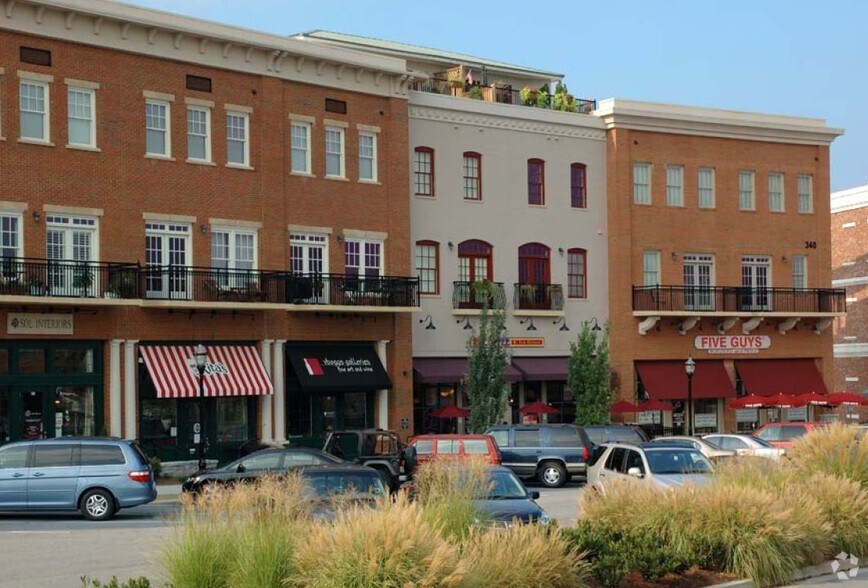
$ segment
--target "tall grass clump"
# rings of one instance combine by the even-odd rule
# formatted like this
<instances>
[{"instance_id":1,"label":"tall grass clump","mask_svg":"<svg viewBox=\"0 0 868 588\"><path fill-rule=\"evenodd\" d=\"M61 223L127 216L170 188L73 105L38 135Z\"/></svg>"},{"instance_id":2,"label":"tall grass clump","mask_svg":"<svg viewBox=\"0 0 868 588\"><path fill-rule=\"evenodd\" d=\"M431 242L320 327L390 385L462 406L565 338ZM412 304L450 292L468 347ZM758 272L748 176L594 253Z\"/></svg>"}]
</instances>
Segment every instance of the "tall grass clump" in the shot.
<instances>
[{"instance_id":1,"label":"tall grass clump","mask_svg":"<svg viewBox=\"0 0 868 588\"><path fill-rule=\"evenodd\" d=\"M429 524L440 530L445 537L464 539L474 525L484 522L485 516L474 502L486 495L490 487L488 475L490 465L485 459L475 459L458 461L435 459L421 465L415 475L414 499L423 507L424 515Z\"/></svg>"},{"instance_id":2,"label":"tall grass clump","mask_svg":"<svg viewBox=\"0 0 868 588\"><path fill-rule=\"evenodd\" d=\"M868 492L861 487L859 483L853 480L828 474L814 474L803 483L802 492L815 501L822 513L822 520L829 524L831 536L831 546L825 555L832 558L842 551L861 557L868 557Z\"/></svg>"},{"instance_id":3,"label":"tall grass clump","mask_svg":"<svg viewBox=\"0 0 868 588\"><path fill-rule=\"evenodd\" d=\"M715 474L713 484L718 485L723 484L776 492L780 492L800 481L793 467L786 460L772 460L767 458L744 456L728 460L715 465Z\"/></svg>"},{"instance_id":4,"label":"tall grass clump","mask_svg":"<svg viewBox=\"0 0 868 588\"><path fill-rule=\"evenodd\" d=\"M856 427L838 423L834 423L828 426L821 427L796 440L792 449L788 451L788 457L793 466L805 477L817 473L827 474L848 478L860 484L863 489L868 489L868 436L862 435Z\"/></svg>"}]
</instances>

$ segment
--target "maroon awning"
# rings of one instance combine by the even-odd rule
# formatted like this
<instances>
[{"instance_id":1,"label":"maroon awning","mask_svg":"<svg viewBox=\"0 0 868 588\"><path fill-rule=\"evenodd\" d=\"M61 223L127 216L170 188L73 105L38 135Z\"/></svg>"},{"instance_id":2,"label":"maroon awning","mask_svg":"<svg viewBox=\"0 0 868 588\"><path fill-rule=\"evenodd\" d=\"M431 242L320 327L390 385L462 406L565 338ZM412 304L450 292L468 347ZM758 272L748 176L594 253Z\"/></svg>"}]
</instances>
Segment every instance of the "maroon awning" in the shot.
<instances>
[{"instance_id":1,"label":"maroon awning","mask_svg":"<svg viewBox=\"0 0 868 588\"><path fill-rule=\"evenodd\" d=\"M635 364L641 380L650 398L661 400L686 399L688 394L688 382L685 370L684 360L664 360L662 361L639 361ZM692 382L692 398L697 399L729 398L737 395L721 360L700 360L695 362L696 367Z\"/></svg>"},{"instance_id":2,"label":"maroon awning","mask_svg":"<svg viewBox=\"0 0 868 588\"><path fill-rule=\"evenodd\" d=\"M523 379L530 381L567 381L567 375L568 357L513 357L512 362L515 367L523 374Z\"/></svg>"},{"instance_id":3,"label":"maroon awning","mask_svg":"<svg viewBox=\"0 0 868 588\"><path fill-rule=\"evenodd\" d=\"M427 358L413 358L414 379L416 383L432 384L441 383L455 383L461 381L467 373L467 357L431 357ZM507 382L518 381L522 379L522 374L513 365L507 365L505 373Z\"/></svg>"},{"instance_id":4,"label":"maroon awning","mask_svg":"<svg viewBox=\"0 0 868 588\"><path fill-rule=\"evenodd\" d=\"M735 367L743 382L748 394L763 396L770 396L780 394L801 394L811 392L826 394L827 390L822 377L813 359L773 359L763 360L735 360Z\"/></svg>"}]
</instances>

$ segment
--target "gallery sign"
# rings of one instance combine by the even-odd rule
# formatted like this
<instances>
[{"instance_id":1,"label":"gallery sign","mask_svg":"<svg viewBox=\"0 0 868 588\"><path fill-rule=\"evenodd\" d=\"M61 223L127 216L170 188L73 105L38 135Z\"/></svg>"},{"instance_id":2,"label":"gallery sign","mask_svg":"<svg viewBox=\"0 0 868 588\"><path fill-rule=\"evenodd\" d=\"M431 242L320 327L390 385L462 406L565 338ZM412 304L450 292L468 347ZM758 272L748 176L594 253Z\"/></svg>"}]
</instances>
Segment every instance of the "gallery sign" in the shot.
<instances>
[{"instance_id":1,"label":"gallery sign","mask_svg":"<svg viewBox=\"0 0 868 588\"><path fill-rule=\"evenodd\" d=\"M69 313L60 314L50 313L15 313L9 312L7 316L7 334L12 335L74 335L74 325L73 314Z\"/></svg>"},{"instance_id":2,"label":"gallery sign","mask_svg":"<svg viewBox=\"0 0 868 588\"><path fill-rule=\"evenodd\" d=\"M763 335L740 335L706 336L696 336L694 342L696 349L708 351L709 354L756 354L762 349L768 349L771 345L771 337Z\"/></svg>"},{"instance_id":3,"label":"gallery sign","mask_svg":"<svg viewBox=\"0 0 868 588\"><path fill-rule=\"evenodd\" d=\"M542 337L501 337L501 343L504 347L511 348L545 348L545 339ZM476 347L478 344L478 337L474 336L470 340L471 347Z\"/></svg>"}]
</instances>

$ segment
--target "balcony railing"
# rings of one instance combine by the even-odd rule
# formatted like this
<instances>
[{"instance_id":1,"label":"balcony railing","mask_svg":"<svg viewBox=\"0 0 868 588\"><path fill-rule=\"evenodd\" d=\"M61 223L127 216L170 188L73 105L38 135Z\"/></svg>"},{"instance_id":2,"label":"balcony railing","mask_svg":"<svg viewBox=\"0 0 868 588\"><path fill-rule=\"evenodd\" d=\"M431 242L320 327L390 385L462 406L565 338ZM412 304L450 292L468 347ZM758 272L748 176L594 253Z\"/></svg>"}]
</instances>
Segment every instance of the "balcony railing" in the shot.
<instances>
[{"instance_id":1,"label":"balcony railing","mask_svg":"<svg viewBox=\"0 0 868 588\"><path fill-rule=\"evenodd\" d=\"M458 281L453 283L453 309L468 309L475 310L482 309L486 302L489 308L502 308L505 300L505 293L504 284L499 282L491 282L487 283L487 288L474 285L478 282Z\"/></svg>"},{"instance_id":2,"label":"balcony railing","mask_svg":"<svg viewBox=\"0 0 868 588\"><path fill-rule=\"evenodd\" d=\"M547 310L558 311L563 310L564 301L562 285L558 284L515 283L514 288L514 308L517 310Z\"/></svg>"},{"instance_id":3,"label":"balcony railing","mask_svg":"<svg viewBox=\"0 0 868 588\"><path fill-rule=\"evenodd\" d=\"M140 266L136 263L115 263L5 257L0 260L0 295L39 296L78 298L96 298L101 297L127 299L141 298L139 275Z\"/></svg>"},{"instance_id":4,"label":"balcony railing","mask_svg":"<svg viewBox=\"0 0 868 588\"><path fill-rule=\"evenodd\" d=\"M790 313L841 313L846 312L845 289L835 289L751 288L745 287L704 287L695 288L680 286L662 286L640 287L633 286L633 311L686 312L715 312L752 313L767 312Z\"/></svg>"},{"instance_id":5,"label":"balcony railing","mask_svg":"<svg viewBox=\"0 0 868 588\"><path fill-rule=\"evenodd\" d=\"M484 85L480 83L468 84L462 80L450 79L433 76L423 80L418 80L411 82L410 86L412 90L458 97L479 99L483 101L546 108L551 109L555 106L553 94L549 94L546 100L538 99L534 96L527 100L522 99L520 89L514 89L511 85L496 84ZM576 98L573 106L574 112L589 113L596 109L597 100Z\"/></svg>"}]
</instances>

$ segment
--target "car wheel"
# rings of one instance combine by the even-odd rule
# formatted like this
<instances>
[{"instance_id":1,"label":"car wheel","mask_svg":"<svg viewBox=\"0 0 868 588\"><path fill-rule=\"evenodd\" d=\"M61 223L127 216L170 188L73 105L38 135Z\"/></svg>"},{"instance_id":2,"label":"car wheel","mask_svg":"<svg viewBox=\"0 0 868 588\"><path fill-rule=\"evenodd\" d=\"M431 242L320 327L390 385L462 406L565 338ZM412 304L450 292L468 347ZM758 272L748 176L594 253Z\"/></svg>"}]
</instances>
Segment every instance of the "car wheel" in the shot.
<instances>
[{"instance_id":1,"label":"car wheel","mask_svg":"<svg viewBox=\"0 0 868 588\"><path fill-rule=\"evenodd\" d=\"M538 474L538 479L545 487L556 488L563 486L567 480L567 472L563 465L557 462L545 462L539 467Z\"/></svg>"},{"instance_id":2,"label":"car wheel","mask_svg":"<svg viewBox=\"0 0 868 588\"><path fill-rule=\"evenodd\" d=\"M110 492L100 489L97 489L86 492L81 500L81 510L84 517L90 520L106 520L112 517L116 510L115 501L113 496Z\"/></svg>"}]
</instances>

